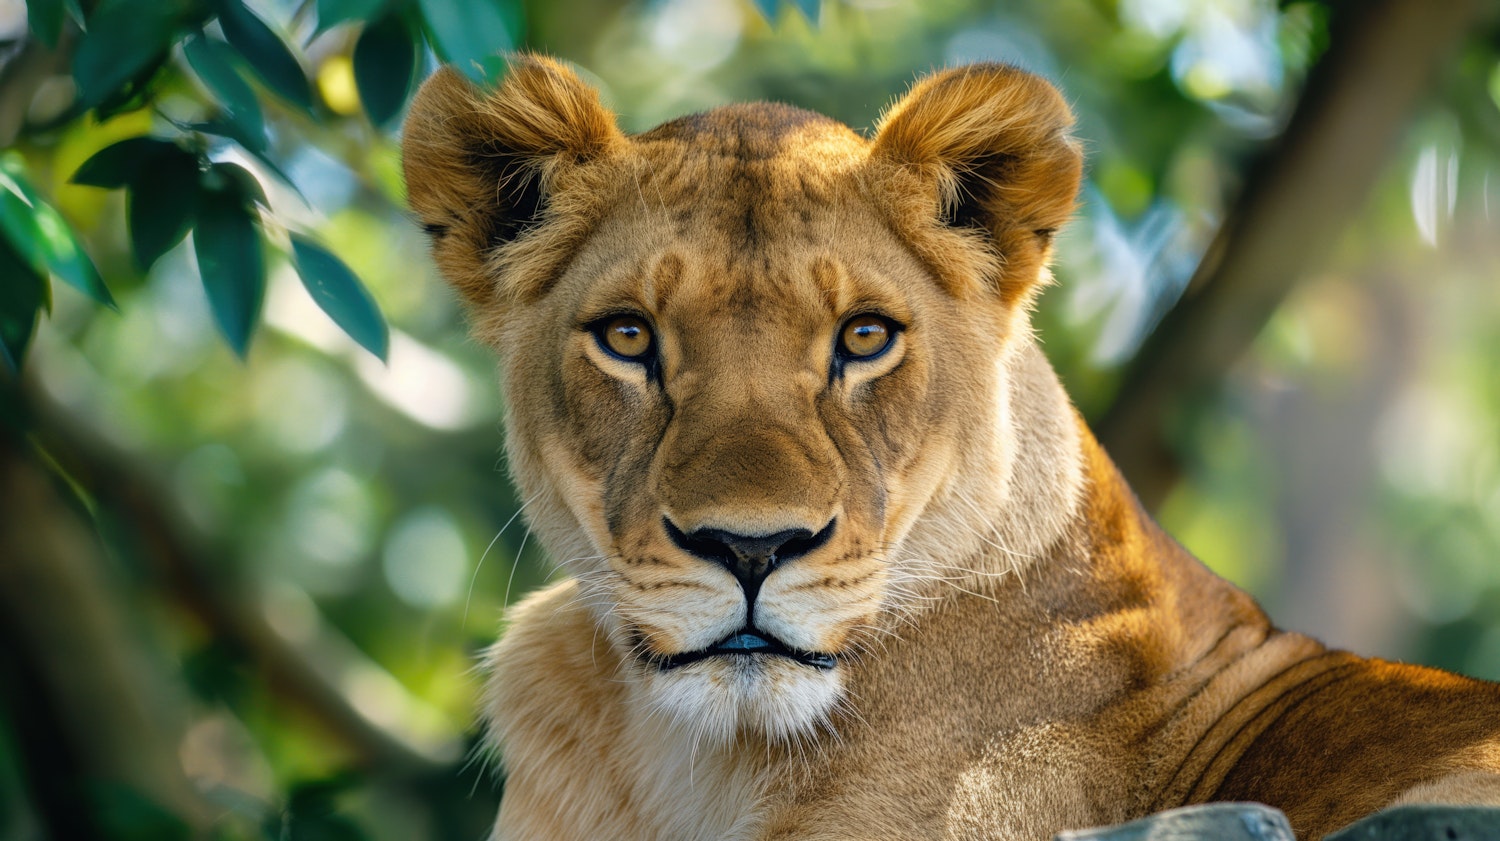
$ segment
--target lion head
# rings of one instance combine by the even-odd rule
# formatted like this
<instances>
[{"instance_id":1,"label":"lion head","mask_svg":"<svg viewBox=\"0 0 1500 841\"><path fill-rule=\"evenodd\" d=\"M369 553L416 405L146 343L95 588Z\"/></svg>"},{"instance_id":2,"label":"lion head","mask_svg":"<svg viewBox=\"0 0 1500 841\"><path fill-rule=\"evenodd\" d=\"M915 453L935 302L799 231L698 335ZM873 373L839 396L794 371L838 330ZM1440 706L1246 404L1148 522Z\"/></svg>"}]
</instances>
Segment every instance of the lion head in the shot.
<instances>
[{"instance_id":1,"label":"lion head","mask_svg":"<svg viewBox=\"0 0 1500 841\"><path fill-rule=\"evenodd\" d=\"M1005 507L1026 507L1028 490L1006 480L1021 458L1045 459L1046 449L1021 447L1008 401L1030 300L1043 281L1052 235L1072 213L1082 167L1067 105L1051 85L1014 67L979 65L939 72L919 83L886 114L870 140L825 117L779 104L738 105L674 120L641 135L625 136L594 90L554 60L522 56L494 93L481 92L447 69L425 84L406 123L404 162L411 205L431 236L436 263L469 306L476 334L499 350L508 405L508 449L529 519L558 563L576 578L603 638L616 648L642 707L712 736L752 731L785 738L816 726L839 704L847 665L879 646L880 631L903 612L920 609L922 582L948 575Z\"/></svg>"}]
</instances>

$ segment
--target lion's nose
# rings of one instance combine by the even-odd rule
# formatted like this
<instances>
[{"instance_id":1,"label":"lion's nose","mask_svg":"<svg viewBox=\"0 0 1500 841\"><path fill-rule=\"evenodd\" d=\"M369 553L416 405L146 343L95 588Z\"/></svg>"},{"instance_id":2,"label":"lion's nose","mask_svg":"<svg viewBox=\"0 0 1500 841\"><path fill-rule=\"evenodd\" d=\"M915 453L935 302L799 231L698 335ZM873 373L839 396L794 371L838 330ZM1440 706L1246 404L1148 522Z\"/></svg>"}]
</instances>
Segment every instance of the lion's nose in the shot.
<instances>
[{"instance_id":1,"label":"lion's nose","mask_svg":"<svg viewBox=\"0 0 1500 841\"><path fill-rule=\"evenodd\" d=\"M744 589L748 602L752 604L763 580L779 565L811 553L826 543L832 535L835 523L834 519L816 533L806 529L790 529L766 535L746 535L713 528L701 528L685 534L667 518L662 519L668 535L677 546L689 554L722 565L734 575Z\"/></svg>"}]
</instances>

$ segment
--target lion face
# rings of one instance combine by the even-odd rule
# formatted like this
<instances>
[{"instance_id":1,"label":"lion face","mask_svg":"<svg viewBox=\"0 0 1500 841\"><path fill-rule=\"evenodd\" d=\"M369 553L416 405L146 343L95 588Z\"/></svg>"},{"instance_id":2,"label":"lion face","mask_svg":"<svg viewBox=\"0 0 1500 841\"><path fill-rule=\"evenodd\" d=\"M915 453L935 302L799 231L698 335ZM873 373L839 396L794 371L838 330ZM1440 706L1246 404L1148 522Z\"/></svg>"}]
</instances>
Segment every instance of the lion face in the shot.
<instances>
[{"instance_id":1,"label":"lion face","mask_svg":"<svg viewBox=\"0 0 1500 841\"><path fill-rule=\"evenodd\" d=\"M615 641L627 649L656 707L714 732L749 723L774 733L805 727L838 697L841 660L865 646L893 582L892 555L951 464L958 420L946 395L963 385L963 368L937 364L944 358L991 365L1003 336L964 329L960 300L944 295L912 255L887 238L853 235L884 228L880 217L824 160L788 160L752 167L693 136L648 150L639 186L648 196L673 190L669 204L699 208L678 223L624 202L603 219L549 294L503 338L513 412L511 447L542 466L534 492L554 489L590 542L571 551L588 558L570 567L587 587ZM931 429L927 447L897 430ZM704 188L740 180L742 195ZM755 210L757 193L775 195L764 211Z\"/></svg>"},{"instance_id":2,"label":"lion face","mask_svg":"<svg viewBox=\"0 0 1500 841\"><path fill-rule=\"evenodd\" d=\"M890 615L905 609L940 559L911 557L910 538L935 507L964 501L954 478L1007 456L986 445L1003 424L1003 361L1042 269L1050 235L1071 210L1079 159L1064 133L1071 118L1050 86L1009 68L982 68L928 80L892 111L873 144L823 117L778 105L736 106L678 120L631 139L620 134L592 91L556 63L530 58L518 61L500 92L485 100L450 73L428 83L408 119L405 153L412 204L433 236L438 264L469 300L477 332L501 350L509 406L508 447L530 520L589 601L605 639L618 650L643 715L660 715L710 737L727 739L743 729L786 738L818 725L839 702L846 669L875 649Z\"/></svg>"}]
</instances>

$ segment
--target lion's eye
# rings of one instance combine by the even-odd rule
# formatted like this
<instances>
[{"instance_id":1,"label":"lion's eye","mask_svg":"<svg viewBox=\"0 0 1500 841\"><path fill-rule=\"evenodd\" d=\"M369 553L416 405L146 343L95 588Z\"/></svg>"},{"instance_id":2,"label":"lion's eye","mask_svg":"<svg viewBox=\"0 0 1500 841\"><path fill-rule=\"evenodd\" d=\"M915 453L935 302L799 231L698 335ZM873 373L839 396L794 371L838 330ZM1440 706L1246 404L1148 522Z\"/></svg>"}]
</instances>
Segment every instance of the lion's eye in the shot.
<instances>
[{"instance_id":1,"label":"lion's eye","mask_svg":"<svg viewBox=\"0 0 1500 841\"><path fill-rule=\"evenodd\" d=\"M892 324L884 318L873 315L860 315L848 321L841 330L838 343L839 352L847 358L856 359L866 359L879 355L891 345L895 331Z\"/></svg>"},{"instance_id":2,"label":"lion's eye","mask_svg":"<svg viewBox=\"0 0 1500 841\"><path fill-rule=\"evenodd\" d=\"M653 349L653 336L650 328L642 318L627 315L609 318L599 322L594 331L597 339L603 348L611 354L629 361L644 362Z\"/></svg>"}]
</instances>

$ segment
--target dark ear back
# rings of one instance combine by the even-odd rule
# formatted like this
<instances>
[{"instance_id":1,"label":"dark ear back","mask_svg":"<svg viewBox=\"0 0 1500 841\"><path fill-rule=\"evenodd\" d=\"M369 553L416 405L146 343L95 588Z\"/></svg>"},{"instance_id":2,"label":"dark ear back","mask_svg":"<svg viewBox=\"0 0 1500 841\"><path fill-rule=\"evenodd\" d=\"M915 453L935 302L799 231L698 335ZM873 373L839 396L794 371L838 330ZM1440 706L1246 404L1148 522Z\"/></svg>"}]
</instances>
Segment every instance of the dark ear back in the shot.
<instances>
[{"instance_id":1,"label":"dark ear back","mask_svg":"<svg viewBox=\"0 0 1500 841\"><path fill-rule=\"evenodd\" d=\"M571 168L609 156L625 142L612 114L601 105L597 92L563 64L543 57L522 54L514 58L500 88L488 96L450 68L440 69L418 92L403 127L403 165L409 204L430 236L440 270L471 304L490 303L504 292L490 262L496 250L516 240L547 218L558 181Z\"/></svg>"},{"instance_id":2,"label":"dark ear back","mask_svg":"<svg viewBox=\"0 0 1500 841\"><path fill-rule=\"evenodd\" d=\"M1035 287L1050 250L1051 237L1072 215L1082 175L1082 153L1069 133L1075 119L1060 93L1042 78L1006 65L979 64L938 72L919 82L882 117L870 154L878 178L897 181L885 189L888 199L894 189L914 194L920 201L897 201L894 209L903 225L917 231L918 251L930 251L929 262L937 257L939 272L996 279L1007 302L1025 299ZM989 259L974 253L954 262L952 237L942 245L919 232L934 225L977 233Z\"/></svg>"}]
</instances>

